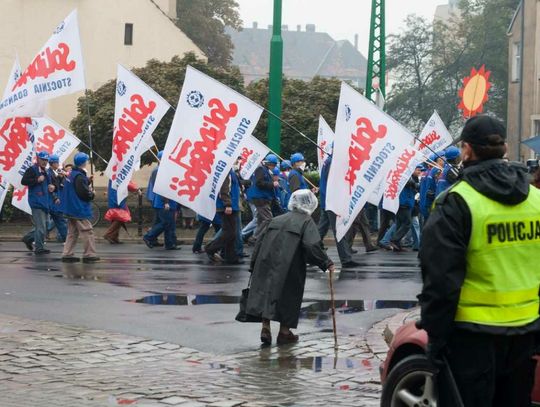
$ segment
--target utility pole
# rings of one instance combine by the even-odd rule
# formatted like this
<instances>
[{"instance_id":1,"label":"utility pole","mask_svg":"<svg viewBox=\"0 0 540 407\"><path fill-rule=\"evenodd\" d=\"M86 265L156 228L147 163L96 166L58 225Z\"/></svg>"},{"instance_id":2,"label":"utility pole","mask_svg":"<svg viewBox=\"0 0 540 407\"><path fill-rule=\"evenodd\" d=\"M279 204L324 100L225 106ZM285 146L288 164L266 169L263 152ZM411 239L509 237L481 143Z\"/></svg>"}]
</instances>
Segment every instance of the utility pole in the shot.
<instances>
[{"instance_id":1,"label":"utility pole","mask_svg":"<svg viewBox=\"0 0 540 407\"><path fill-rule=\"evenodd\" d=\"M385 99L386 95L386 66L385 43L385 0L372 0L369 49L368 56L367 76L366 81L365 96L372 101L377 102L377 89Z\"/></svg>"},{"instance_id":2,"label":"utility pole","mask_svg":"<svg viewBox=\"0 0 540 407\"><path fill-rule=\"evenodd\" d=\"M283 62L283 41L281 33L282 9L282 0L274 0L273 21L273 30L270 47L270 62L269 85L269 111L281 118L282 108L282 84ZM268 147L279 154L281 149L281 121L269 114L268 119Z\"/></svg>"}]
</instances>

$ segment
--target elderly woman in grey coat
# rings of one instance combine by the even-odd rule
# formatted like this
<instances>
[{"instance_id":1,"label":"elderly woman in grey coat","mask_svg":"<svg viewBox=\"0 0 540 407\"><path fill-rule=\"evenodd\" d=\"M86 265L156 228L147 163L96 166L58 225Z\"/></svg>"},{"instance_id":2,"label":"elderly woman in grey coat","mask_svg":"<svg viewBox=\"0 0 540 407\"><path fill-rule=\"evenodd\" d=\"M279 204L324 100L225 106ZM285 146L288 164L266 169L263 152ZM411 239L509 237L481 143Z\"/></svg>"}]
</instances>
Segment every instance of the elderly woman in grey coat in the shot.
<instances>
[{"instance_id":1,"label":"elderly woman in grey coat","mask_svg":"<svg viewBox=\"0 0 540 407\"><path fill-rule=\"evenodd\" d=\"M252 316L262 318L261 342L267 345L271 344L272 338L270 327L270 320L280 322L280 329L277 339L278 345L298 342L298 337L289 330L297 327L302 301L306 276L306 263L315 264L323 270L333 269L334 265L324 251L317 227L311 216L318 203L314 194L308 190L298 190L292 194L289 203L289 212L272 220L263 236L258 240L251 261L252 278L249 295L247 302L246 313Z\"/></svg>"}]
</instances>

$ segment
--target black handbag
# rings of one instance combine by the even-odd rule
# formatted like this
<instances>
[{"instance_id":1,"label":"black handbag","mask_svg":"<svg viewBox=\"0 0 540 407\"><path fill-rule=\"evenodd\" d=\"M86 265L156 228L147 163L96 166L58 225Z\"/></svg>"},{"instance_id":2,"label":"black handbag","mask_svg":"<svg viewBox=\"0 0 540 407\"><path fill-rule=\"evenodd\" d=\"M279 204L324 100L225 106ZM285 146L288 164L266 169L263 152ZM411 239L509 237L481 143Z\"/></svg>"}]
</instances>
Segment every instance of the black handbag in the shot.
<instances>
[{"instance_id":1,"label":"black handbag","mask_svg":"<svg viewBox=\"0 0 540 407\"><path fill-rule=\"evenodd\" d=\"M262 322L262 318L256 316L250 315L246 313L247 305L250 290L251 280L251 276L247 288L243 289L240 299L239 305L240 309L235 319L239 322Z\"/></svg>"}]
</instances>

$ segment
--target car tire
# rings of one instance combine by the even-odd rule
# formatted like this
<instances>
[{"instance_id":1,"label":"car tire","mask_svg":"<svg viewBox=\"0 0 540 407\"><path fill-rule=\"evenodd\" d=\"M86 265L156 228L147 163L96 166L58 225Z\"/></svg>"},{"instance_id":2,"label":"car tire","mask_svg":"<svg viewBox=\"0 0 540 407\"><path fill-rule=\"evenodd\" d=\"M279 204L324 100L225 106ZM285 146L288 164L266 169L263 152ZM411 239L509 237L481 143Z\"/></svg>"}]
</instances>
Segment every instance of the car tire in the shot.
<instances>
[{"instance_id":1,"label":"car tire","mask_svg":"<svg viewBox=\"0 0 540 407\"><path fill-rule=\"evenodd\" d=\"M407 407L411 406L426 407L437 407L437 397L436 378L437 368L430 363L425 355L421 354L417 354L406 357L395 365L390 372L383 386L381 401L381 407Z\"/></svg>"}]
</instances>

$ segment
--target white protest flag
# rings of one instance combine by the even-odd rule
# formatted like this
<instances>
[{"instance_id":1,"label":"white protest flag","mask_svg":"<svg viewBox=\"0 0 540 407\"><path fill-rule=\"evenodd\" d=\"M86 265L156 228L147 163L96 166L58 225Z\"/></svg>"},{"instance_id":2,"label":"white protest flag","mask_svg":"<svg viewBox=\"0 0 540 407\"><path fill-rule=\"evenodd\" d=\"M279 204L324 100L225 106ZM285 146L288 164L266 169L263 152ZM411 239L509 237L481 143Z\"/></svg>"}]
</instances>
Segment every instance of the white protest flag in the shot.
<instances>
[{"instance_id":1,"label":"white protest flag","mask_svg":"<svg viewBox=\"0 0 540 407\"><path fill-rule=\"evenodd\" d=\"M30 136L34 141L34 152L45 151L58 156L60 163L65 162L73 151L77 148L81 141L74 135L53 120L45 116L46 117L32 118L32 123L29 129Z\"/></svg>"},{"instance_id":2,"label":"white protest flag","mask_svg":"<svg viewBox=\"0 0 540 407\"><path fill-rule=\"evenodd\" d=\"M19 189L14 187L12 197L11 204L18 209L30 215L32 214L30 206L28 200L28 187L24 186L24 187Z\"/></svg>"},{"instance_id":3,"label":"white protest flag","mask_svg":"<svg viewBox=\"0 0 540 407\"><path fill-rule=\"evenodd\" d=\"M9 183L3 179L2 175L0 173L0 212L1 212L5 198L6 197L9 186Z\"/></svg>"},{"instance_id":4,"label":"white protest flag","mask_svg":"<svg viewBox=\"0 0 540 407\"><path fill-rule=\"evenodd\" d=\"M2 174L6 181L12 184L18 188L22 188L21 180L26 169L32 165L32 161L33 143L29 136L28 128L31 124L31 118L9 118L0 126L0 174Z\"/></svg>"},{"instance_id":5,"label":"white protest flag","mask_svg":"<svg viewBox=\"0 0 540 407\"><path fill-rule=\"evenodd\" d=\"M112 155L106 170L106 174L112 182L112 188L117 190L118 204L128 196L128 185L135 170L139 170L140 156L154 144L152 134L157 126L170 107L166 100L164 99L129 70L118 64L117 75L114 124L112 147Z\"/></svg>"},{"instance_id":6,"label":"white protest flag","mask_svg":"<svg viewBox=\"0 0 540 407\"><path fill-rule=\"evenodd\" d=\"M252 134L263 110L260 106L233 90L191 67L188 67L174 119L168 137L155 182L154 192L188 207L208 219L213 219L216 208L215 202L222 184L240 153L243 141Z\"/></svg>"},{"instance_id":7,"label":"white protest flag","mask_svg":"<svg viewBox=\"0 0 540 407\"><path fill-rule=\"evenodd\" d=\"M429 119L415 143L415 147L423 154L428 157L434 152L439 152L449 146L453 143L453 139L436 110L433 114L430 119Z\"/></svg>"},{"instance_id":8,"label":"white protest flag","mask_svg":"<svg viewBox=\"0 0 540 407\"><path fill-rule=\"evenodd\" d=\"M384 183L385 186L382 205L383 209L390 211L396 214L399 208L399 196L415 170L418 164L425 160L425 158L419 150L413 147L408 147L398 156L397 160L388 174Z\"/></svg>"},{"instance_id":9,"label":"white protest flag","mask_svg":"<svg viewBox=\"0 0 540 407\"><path fill-rule=\"evenodd\" d=\"M39 104L31 102L42 101L73 93L85 89L84 70L77 17L77 13L75 9L65 20L58 25L53 34L29 65L23 72L0 102L0 119L19 116L39 116L43 114Z\"/></svg>"},{"instance_id":10,"label":"white protest flag","mask_svg":"<svg viewBox=\"0 0 540 407\"><path fill-rule=\"evenodd\" d=\"M371 193L377 188L380 182L387 174L384 169L388 162L395 162L397 153L412 143L413 136L402 126L367 99L347 84L342 83L336 126L336 137L334 143L333 160L329 175L328 183L329 187L326 204L327 208L337 214L337 240L341 240L366 202Z\"/></svg>"},{"instance_id":11,"label":"white protest flag","mask_svg":"<svg viewBox=\"0 0 540 407\"><path fill-rule=\"evenodd\" d=\"M329 155L332 154L332 147L335 137L334 133L323 117L319 115L319 122L317 144L320 147L317 149L318 165L319 174L321 174L322 168L323 165Z\"/></svg>"},{"instance_id":12,"label":"white protest flag","mask_svg":"<svg viewBox=\"0 0 540 407\"><path fill-rule=\"evenodd\" d=\"M270 149L256 138L254 136L250 136L245 138L245 139L241 146L240 161L239 163L240 167L240 171L239 171L241 178L246 180L250 178L263 159L270 153Z\"/></svg>"}]
</instances>

